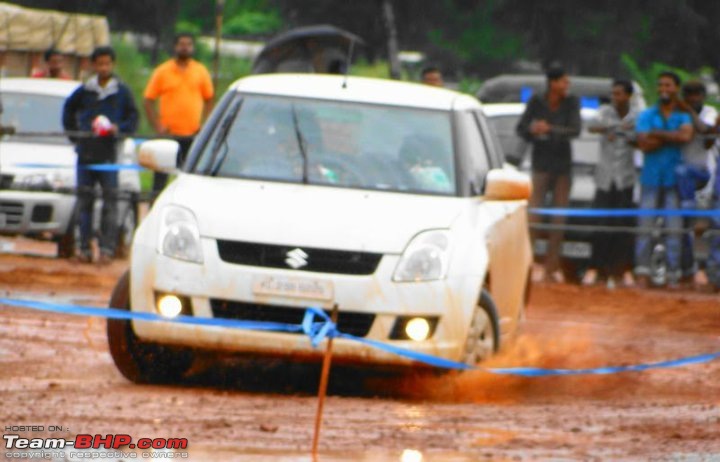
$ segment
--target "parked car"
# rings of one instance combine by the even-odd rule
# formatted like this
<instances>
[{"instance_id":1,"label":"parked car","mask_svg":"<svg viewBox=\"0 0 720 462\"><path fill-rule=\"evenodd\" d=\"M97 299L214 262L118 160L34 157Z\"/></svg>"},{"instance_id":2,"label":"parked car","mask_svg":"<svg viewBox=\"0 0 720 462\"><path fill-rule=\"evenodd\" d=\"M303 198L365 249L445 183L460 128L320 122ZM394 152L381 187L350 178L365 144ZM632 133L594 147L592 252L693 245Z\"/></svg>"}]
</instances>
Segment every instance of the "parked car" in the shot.
<instances>
[{"instance_id":1,"label":"parked car","mask_svg":"<svg viewBox=\"0 0 720 462\"><path fill-rule=\"evenodd\" d=\"M587 129L588 124L597 118L597 110L584 107L581 111L583 126L580 136L572 141L572 183L570 197L570 208L590 208L594 199L595 189L594 171L599 159L599 135L590 133ZM496 132L506 156L511 163L518 165L521 171L530 173L531 165L529 152L532 146L516 134L516 126L525 109L525 103L502 103L500 104L483 104L483 111ZM589 266L592 253L592 233L584 231L567 231L561 249L561 268L566 281L579 283ZM534 242L534 253L540 259L544 258L547 248L547 239L544 233L539 233L540 238ZM568 225L592 225L592 220L586 218L574 217L567 220Z\"/></svg>"},{"instance_id":2,"label":"parked car","mask_svg":"<svg viewBox=\"0 0 720 462\"><path fill-rule=\"evenodd\" d=\"M354 77L301 74L276 74L246 77L233 84L199 134L183 169L161 194L135 234L129 272L120 279L111 298L111 306L142 313L157 313L170 319L180 314L196 317L299 324L307 307L339 308L338 328L343 332L450 359L474 364L490 355L514 335L523 316L529 290L531 255L526 216L530 179L504 163L477 99L451 91L410 83ZM156 322L112 320L108 322L109 345L114 362L123 375L136 383L175 380L190 368L196 350L227 350L252 356L318 361L323 353L297 334ZM418 363L345 339L335 339L334 362L388 367L415 367ZM142 164L160 171L174 171L177 144L169 139L144 142L139 155Z\"/></svg>"},{"instance_id":3,"label":"parked car","mask_svg":"<svg viewBox=\"0 0 720 462\"><path fill-rule=\"evenodd\" d=\"M5 78L0 80L0 98L2 102L1 124L14 128L18 135L4 135L0 144L0 235L19 236L55 241L58 246L58 257L70 257L74 255L77 230L76 209L76 188L75 167L77 157L73 146L62 133L61 115L64 101L78 86L80 82L54 79ZM119 172L119 183L126 199L119 201L118 217L121 227L119 246L119 253L127 252L137 220L137 205L140 188L139 175L135 170L124 170ZM135 142L126 139L118 163L136 163ZM37 136L25 136L32 132ZM48 137L42 134L55 134Z\"/></svg>"}]
</instances>

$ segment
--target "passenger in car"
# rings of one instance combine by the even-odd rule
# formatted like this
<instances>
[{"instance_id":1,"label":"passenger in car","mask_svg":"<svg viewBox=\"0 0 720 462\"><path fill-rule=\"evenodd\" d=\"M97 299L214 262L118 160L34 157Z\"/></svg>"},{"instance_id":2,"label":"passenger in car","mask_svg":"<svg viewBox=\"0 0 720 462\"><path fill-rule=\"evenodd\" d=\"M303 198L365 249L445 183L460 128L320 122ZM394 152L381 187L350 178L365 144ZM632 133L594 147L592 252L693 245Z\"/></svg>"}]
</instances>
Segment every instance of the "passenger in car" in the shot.
<instances>
[{"instance_id":1,"label":"passenger in car","mask_svg":"<svg viewBox=\"0 0 720 462\"><path fill-rule=\"evenodd\" d=\"M516 128L518 135L533 145L531 166L533 190L530 206L535 208L544 206L546 196L551 193L553 207L568 207L571 185L571 164L572 156L570 139L579 136L581 128L580 106L577 98L569 93L570 81L565 71L557 66L547 70L547 91L542 94L535 94L529 100ZM563 235L562 231L551 231L549 238L549 243L545 261L545 278L549 280L561 280L560 270L560 251ZM553 225L563 225L565 220L564 216L557 216L552 219ZM531 214L530 219L531 224L540 220L539 215ZM534 235L533 240L538 236Z\"/></svg>"},{"instance_id":2,"label":"passenger in car","mask_svg":"<svg viewBox=\"0 0 720 462\"><path fill-rule=\"evenodd\" d=\"M676 170L681 162L681 145L690 141L693 136L692 117L680 107L678 97L681 81L678 75L668 70L660 74L657 85L659 99L658 103L642 112L638 118L636 128L638 139L638 147L644 152L644 162L640 177L641 190L640 209L677 209L679 205ZM664 222L669 231L663 239L666 251L667 277L669 285L674 286L679 283L681 276L680 260L681 242L679 233L682 228L682 216L666 216ZM644 286L649 282L651 259L653 252L651 234L646 232L637 236L635 251L635 271L639 285ZM653 228L656 218L651 216L640 216L639 226L644 229Z\"/></svg>"},{"instance_id":3,"label":"passenger in car","mask_svg":"<svg viewBox=\"0 0 720 462\"><path fill-rule=\"evenodd\" d=\"M452 186L446 168L442 164L441 159L446 158L442 153L442 143L433 136L416 134L405 137L400 148L399 158L412 180L416 189L429 192L447 193L452 191Z\"/></svg>"},{"instance_id":4,"label":"passenger in car","mask_svg":"<svg viewBox=\"0 0 720 462\"><path fill-rule=\"evenodd\" d=\"M710 158L716 151L714 138L705 136L714 132L718 116L718 111L705 103L706 93L706 88L703 82L696 80L685 82L682 88L683 98L678 105L692 117L695 134L690 142L682 146L682 163L676 168L678 192L681 208L690 210L697 207L696 192L701 190L707 185L711 178L710 169ZM694 243L693 232L684 233L682 240L681 259L682 278L686 281L692 281L697 270L697 265L693 254L694 250ZM685 218L685 227L691 227L694 221L690 218Z\"/></svg>"},{"instance_id":5,"label":"passenger in car","mask_svg":"<svg viewBox=\"0 0 720 462\"><path fill-rule=\"evenodd\" d=\"M604 105L598 110L598 122L587 127L590 132L600 134L600 158L595 171L596 190L592 208L601 209L625 209L633 207L633 193L636 177L634 164L635 138L634 134L637 112L630 103L633 92L633 84L627 80L615 80L611 87L611 105ZM599 232L594 240L592 262L598 273L598 281L606 280L609 288L614 287L616 281L622 281L625 269L632 265L632 236L626 233L613 233ZM630 226L633 222L627 218L600 217L597 223L601 226Z\"/></svg>"}]
</instances>

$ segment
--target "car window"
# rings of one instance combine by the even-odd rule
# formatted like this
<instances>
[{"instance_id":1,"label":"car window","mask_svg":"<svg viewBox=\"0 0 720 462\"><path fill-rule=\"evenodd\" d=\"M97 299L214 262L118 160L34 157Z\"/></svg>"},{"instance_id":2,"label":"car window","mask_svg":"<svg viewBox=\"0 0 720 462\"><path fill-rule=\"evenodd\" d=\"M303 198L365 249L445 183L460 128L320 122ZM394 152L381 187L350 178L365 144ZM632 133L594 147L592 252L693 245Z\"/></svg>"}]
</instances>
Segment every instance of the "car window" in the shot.
<instances>
[{"instance_id":1,"label":"car window","mask_svg":"<svg viewBox=\"0 0 720 462\"><path fill-rule=\"evenodd\" d=\"M489 154L491 168L502 168L504 161L504 152L501 144L494 130L489 126L485 117L480 111L475 111L474 114L477 122L481 128L486 147Z\"/></svg>"},{"instance_id":2,"label":"car window","mask_svg":"<svg viewBox=\"0 0 720 462\"><path fill-rule=\"evenodd\" d=\"M462 151L465 155L463 156L466 163L464 170L464 176L463 181L470 185L470 194L481 194L484 186L485 177L490 168L490 163L486 149L479 127L475 118L470 112L459 112L457 120L459 134L458 139L462 146Z\"/></svg>"},{"instance_id":3,"label":"car window","mask_svg":"<svg viewBox=\"0 0 720 462\"><path fill-rule=\"evenodd\" d=\"M232 103L200 154L199 171L217 176L292 182L302 182L305 176L308 183L332 186L422 193L456 195L454 151L449 112L341 102L245 95L240 106ZM223 130L228 136L222 141ZM226 124L227 130L220 129Z\"/></svg>"},{"instance_id":4,"label":"car window","mask_svg":"<svg viewBox=\"0 0 720 462\"><path fill-rule=\"evenodd\" d=\"M62 121L62 110L65 98L48 95L12 92L2 92L2 114L0 118L2 125L11 126L18 132L33 132L54 133L58 134L63 132ZM67 138L63 136L51 137L28 137L22 136L22 141L61 143L67 142Z\"/></svg>"},{"instance_id":5,"label":"car window","mask_svg":"<svg viewBox=\"0 0 720 462\"><path fill-rule=\"evenodd\" d=\"M516 162L525 158L530 145L524 139L517 135L516 130L520 115L505 115L503 116L487 116L486 119L496 135L497 139L501 146L505 158L510 160Z\"/></svg>"}]
</instances>

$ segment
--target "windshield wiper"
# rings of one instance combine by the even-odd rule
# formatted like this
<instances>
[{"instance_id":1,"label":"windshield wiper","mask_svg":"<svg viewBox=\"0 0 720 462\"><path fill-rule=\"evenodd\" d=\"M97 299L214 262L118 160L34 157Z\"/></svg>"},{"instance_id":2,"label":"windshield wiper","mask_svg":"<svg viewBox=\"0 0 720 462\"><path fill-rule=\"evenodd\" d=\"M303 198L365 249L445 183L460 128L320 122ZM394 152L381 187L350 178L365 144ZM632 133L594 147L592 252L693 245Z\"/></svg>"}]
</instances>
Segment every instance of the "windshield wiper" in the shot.
<instances>
[{"instance_id":1,"label":"windshield wiper","mask_svg":"<svg viewBox=\"0 0 720 462\"><path fill-rule=\"evenodd\" d=\"M297 113L294 103L292 103L291 106L293 124L297 140L299 149L303 160L302 173L302 180L303 184L308 184L308 158L303 136L301 132L298 120Z\"/></svg>"},{"instance_id":2,"label":"windshield wiper","mask_svg":"<svg viewBox=\"0 0 720 462\"><path fill-rule=\"evenodd\" d=\"M242 100L239 100L230 108L228 113L223 120L214 141L211 152L211 159L209 163L209 167L204 171L212 176L216 175L219 170L226 159L228 150L227 139L230 129L239 112L239 110L242 104ZM222 149L222 153L220 153L221 147Z\"/></svg>"}]
</instances>

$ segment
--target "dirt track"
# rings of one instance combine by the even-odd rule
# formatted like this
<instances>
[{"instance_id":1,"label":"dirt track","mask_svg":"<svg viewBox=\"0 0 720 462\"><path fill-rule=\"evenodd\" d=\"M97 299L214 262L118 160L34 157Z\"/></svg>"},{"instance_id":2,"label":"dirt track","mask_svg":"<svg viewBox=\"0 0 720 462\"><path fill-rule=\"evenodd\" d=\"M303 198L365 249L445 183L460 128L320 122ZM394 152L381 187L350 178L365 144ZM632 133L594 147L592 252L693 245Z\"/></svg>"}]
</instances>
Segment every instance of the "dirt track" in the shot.
<instances>
[{"instance_id":1,"label":"dirt track","mask_svg":"<svg viewBox=\"0 0 720 462\"><path fill-rule=\"evenodd\" d=\"M522 379L476 372L429 378L384 379L364 377L363 392L339 389L326 403L320 460L421 460L405 449L422 451L424 461L557 459L570 460L720 460L720 361L674 369L615 375ZM79 433L101 434L124 433L136 437L184 437L189 439L191 460L308 460L316 400L311 394L315 370L301 369L288 373L253 371L232 362L201 362L185 384L173 387L131 385L114 369L106 345L103 321L0 306L0 425L62 425L65 432L32 434L70 438ZM578 287L536 284L523 332L517 342L489 363L493 366L589 367L655 361L720 350L720 303L718 295ZM49 258L0 254L0 296L103 305L126 262L117 262L109 267L79 266ZM335 381L359 383L358 378L344 371Z\"/></svg>"}]
</instances>

